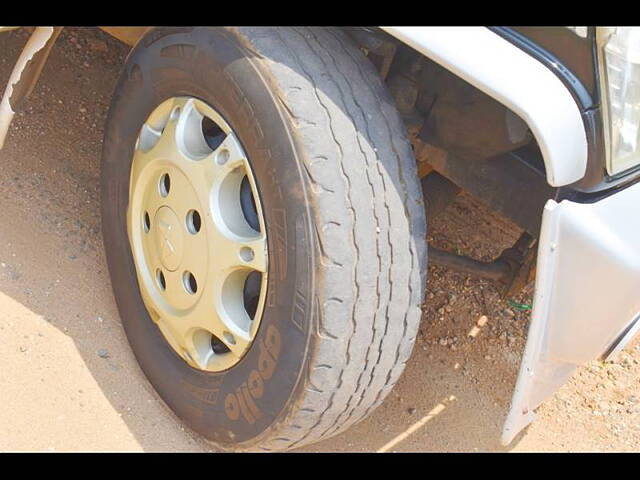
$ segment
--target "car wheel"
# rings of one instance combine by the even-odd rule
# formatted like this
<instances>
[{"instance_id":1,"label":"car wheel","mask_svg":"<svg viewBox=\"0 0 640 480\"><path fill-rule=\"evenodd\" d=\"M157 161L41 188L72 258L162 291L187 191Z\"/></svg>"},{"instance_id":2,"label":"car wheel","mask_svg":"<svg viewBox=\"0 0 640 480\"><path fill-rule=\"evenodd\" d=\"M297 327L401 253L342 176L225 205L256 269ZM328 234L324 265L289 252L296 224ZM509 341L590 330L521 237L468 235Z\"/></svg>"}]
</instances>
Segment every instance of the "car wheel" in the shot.
<instances>
[{"instance_id":1,"label":"car wheel","mask_svg":"<svg viewBox=\"0 0 640 480\"><path fill-rule=\"evenodd\" d=\"M404 129L390 97L372 65L340 30L319 28L180 28L152 28L131 51L115 92L106 125L102 164L102 211L104 243L116 302L130 345L144 373L164 401L185 423L221 448L240 450L280 450L294 448L338 434L370 413L384 399L398 379L410 355L418 328L426 267L425 216L414 157Z\"/></svg>"}]
</instances>

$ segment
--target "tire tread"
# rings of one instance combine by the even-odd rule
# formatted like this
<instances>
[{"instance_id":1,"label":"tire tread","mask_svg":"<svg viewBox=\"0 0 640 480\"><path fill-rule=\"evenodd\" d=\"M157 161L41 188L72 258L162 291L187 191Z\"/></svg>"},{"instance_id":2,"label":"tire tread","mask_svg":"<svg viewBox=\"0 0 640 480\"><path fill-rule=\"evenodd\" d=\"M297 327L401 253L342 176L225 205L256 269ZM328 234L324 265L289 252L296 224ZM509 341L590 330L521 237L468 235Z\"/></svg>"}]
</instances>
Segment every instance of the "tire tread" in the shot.
<instances>
[{"instance_id":1,"label":"tire tread","mask_svg":"<svg viewBox=\"0 0 640 480\"><path fill-rule=\"evenodd\" d=\"M310 186L308 193L317 217L315 233L320 260L316 268L318 317L306 370L301 381L302 386L284 418L246 449L280 450L294 448L338 434L365 417L382 402L400 376L411 353L419 324L426 260L426 223L415 161L407 137L392 100L373 67L340 30L327 28L264 28L252 27L234 30L265 65L278 89L277 98L294 126L294 135L307 152L302 161ZM334 157L337 169L326 165Z\"/></svg>"}]
</instances>

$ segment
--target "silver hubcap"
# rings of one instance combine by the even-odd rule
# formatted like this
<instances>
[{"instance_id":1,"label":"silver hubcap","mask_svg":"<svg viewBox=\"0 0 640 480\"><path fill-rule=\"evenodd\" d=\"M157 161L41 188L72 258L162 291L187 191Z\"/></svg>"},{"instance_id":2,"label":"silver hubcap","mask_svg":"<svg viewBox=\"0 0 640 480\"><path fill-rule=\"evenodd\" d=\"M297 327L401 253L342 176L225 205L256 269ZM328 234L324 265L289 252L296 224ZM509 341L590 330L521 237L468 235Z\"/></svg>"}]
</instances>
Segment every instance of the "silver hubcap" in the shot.
<instances>
[{"instance_id":1,"label":"silver hubcap","mask_svg":"<svg viewBox=\"0 0 640 480\"><path fill-rule=\"evenodd\" d=\"M142 297L152 319L158 326L171 347L192 367L209 371L225 370L237 363L250 347L258 329L265 299L267 276L267 241L262 209L251 168L242 147L230 127L214 109L196 98L179 97L166 100L154 110L142 127L136 146L131 169L129 206L127 214L128 231Z\"/></svg>"}]
</instances>

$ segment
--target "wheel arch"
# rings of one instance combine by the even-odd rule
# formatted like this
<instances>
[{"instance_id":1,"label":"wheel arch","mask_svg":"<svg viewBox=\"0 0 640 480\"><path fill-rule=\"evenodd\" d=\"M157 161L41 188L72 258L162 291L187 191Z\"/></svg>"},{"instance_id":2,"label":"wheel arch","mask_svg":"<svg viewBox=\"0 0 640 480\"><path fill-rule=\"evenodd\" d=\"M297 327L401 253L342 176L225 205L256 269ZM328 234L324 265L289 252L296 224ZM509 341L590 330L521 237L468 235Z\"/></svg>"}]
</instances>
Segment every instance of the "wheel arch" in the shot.
<instances>
[{"instance_id":1,"label":"wheel arch","mask_svg":"<svg viewBox=\"0 0 640 480\"><path fill-rule=\"evenodd\" d=\"M519 116L531 130L542 152L548 184L555 187L571 184L583 178L587 169L588 144L581 113L571 93L556 75L540 62L486 27L380 27L383 30L493 98Z\"/></svg>"}]
</instances>

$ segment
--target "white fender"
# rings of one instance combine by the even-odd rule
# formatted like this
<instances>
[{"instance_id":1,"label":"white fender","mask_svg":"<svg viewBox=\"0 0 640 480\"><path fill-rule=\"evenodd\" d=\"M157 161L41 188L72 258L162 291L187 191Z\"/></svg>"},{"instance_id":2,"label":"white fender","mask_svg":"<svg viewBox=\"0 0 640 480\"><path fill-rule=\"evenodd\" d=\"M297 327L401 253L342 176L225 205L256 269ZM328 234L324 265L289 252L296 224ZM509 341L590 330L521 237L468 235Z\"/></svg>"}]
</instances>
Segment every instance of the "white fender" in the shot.
<instances>
[{"instance_id":1,"label":"white fender","mask_svg":"<svg viewBox=\"0 0 640 480\"><path fill-rule=\"evenodd\" d=\"M555 74L537 60L485 27L379 27L452 72L506 106L523 119L536 138L544 159L548 183L556 187L570 184L579 180L585 175L587 160L587 140L580 112L570 92Z\"/></svg>"}]
</instances>

